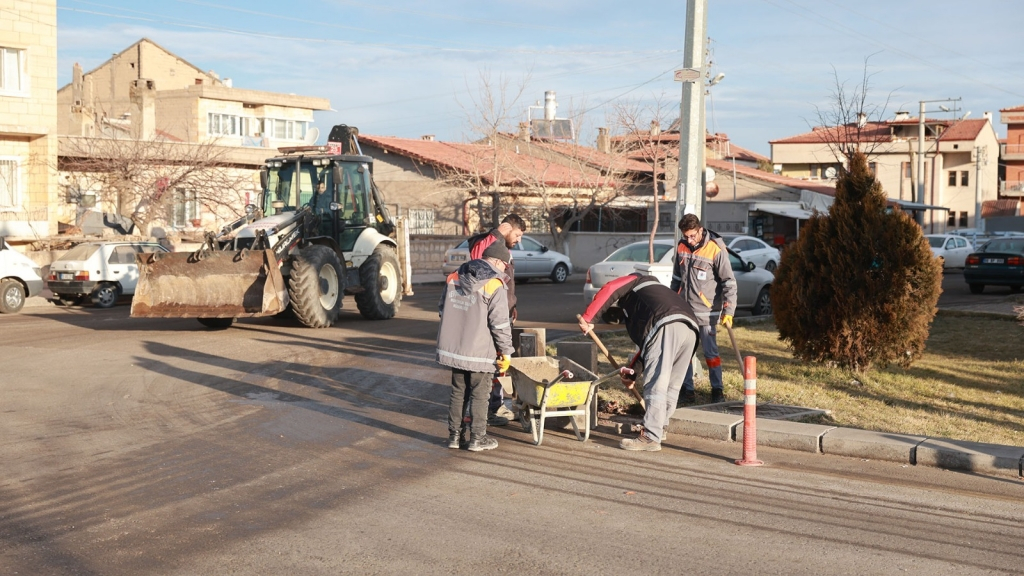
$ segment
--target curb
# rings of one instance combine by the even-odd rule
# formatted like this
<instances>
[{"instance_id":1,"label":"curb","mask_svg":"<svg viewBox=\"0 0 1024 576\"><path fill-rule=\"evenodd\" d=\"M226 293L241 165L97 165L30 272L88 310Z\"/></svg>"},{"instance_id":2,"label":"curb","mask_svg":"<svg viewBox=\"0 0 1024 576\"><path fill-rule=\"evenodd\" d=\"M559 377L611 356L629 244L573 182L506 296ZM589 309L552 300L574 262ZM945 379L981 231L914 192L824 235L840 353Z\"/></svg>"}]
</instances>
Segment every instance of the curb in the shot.
<instances>
[{"instance_id":1,"label":"curb","mask_svg":"<svg viewBox=\"0 0 1024 576\"><path fill-rule=\"evenodd\" d=\"M1024 475L1024 447L1020 447L888 433L757 418L757 445L823 454L925 466L1020 478ZM741 443L743 438L743 417L689 408L680 408L675 411L667 427L670 433Z\"/></svg>"}]
</instances>

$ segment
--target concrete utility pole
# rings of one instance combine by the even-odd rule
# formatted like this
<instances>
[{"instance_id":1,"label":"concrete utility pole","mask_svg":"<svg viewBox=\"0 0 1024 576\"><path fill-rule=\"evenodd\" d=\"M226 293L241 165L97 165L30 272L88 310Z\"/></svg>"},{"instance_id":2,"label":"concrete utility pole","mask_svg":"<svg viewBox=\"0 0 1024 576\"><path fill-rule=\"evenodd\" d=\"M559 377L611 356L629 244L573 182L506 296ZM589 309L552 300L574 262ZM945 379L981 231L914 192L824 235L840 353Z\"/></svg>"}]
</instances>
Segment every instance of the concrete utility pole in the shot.
<instances>
[{"instance_id":1,"label":"concrete utility pole","mask_svg":"<svg viewBox=\"0 0 1024 576\"><path fill-rule=\"evenodd\" d=\"M987 165L987 148L979 146L975 148L975 157L976 161L975 168L975 217L974 228L979 233L984 232L985 227L982 216L981 184L980 179L982 166Z\"/></svg>"},{"instance_id":2,"label":"concrete utility pole","mask_svg":"<svg viewBox=\"0 0 1024 576\"><path fill-rule=\"evenodd\" d=\"M677 199L675 213L677 223L685 213L693 213L703 220L705 212L704 176L705 158L704 62L706 46L707 0L687 0L684 58L684 69L676 72L676 79L683 81L680 111L680 145ZM677 243L680 235L677 226L673 226Z\"/></svg>"},{"instance_id":3,"label":"concrete utility pole","mask_svg":"<svg viewBox=\"0 0 1024 576\"><path fill-rule=\"evenodd\" d=\"M959 102L960 98L950 98L939 100L919 101L918 139L917 178L917 202L922 205L926 204L925 197L925 175L924 171L925 161L925 148L926 130L925 126L926 108L926 104L930 103L945 102ZM918 216L917 220L919 224L923 225L924 221L924 209L917 212ZM940 105L941 112L948 112L950 109ZM938 154L938 146L936 143L936 154Z\"/></svg>"}]
</instances>

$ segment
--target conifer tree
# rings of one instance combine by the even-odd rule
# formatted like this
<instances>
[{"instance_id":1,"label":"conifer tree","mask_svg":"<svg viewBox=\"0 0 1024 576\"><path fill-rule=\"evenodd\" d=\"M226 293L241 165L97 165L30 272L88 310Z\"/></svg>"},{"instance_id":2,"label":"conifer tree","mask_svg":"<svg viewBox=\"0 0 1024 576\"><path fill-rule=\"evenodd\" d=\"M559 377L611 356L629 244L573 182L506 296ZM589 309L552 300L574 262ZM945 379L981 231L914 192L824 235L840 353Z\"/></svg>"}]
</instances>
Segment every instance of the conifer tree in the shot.
<instances>
[{"instance_id":1,"label":"conifer tree","mask_svg":"<svg viewBox=\"0 0 1024 576\"><path fill-rule=\"evenodd\" d=\"M942 266L932 255L920 227L910 216L898 209L888 210L885 193L868 168L866 155L859 150L846 153L848 167L841 168L837 182L835 200L827 215L816 214L801 228L800 239L784 251L771 292L775 320L781 339L791 346L796 356L806 361L821 362L865 372L873 365L897 364L908 367L923 352L941 288Z\"/></svg>"}]
</instances>

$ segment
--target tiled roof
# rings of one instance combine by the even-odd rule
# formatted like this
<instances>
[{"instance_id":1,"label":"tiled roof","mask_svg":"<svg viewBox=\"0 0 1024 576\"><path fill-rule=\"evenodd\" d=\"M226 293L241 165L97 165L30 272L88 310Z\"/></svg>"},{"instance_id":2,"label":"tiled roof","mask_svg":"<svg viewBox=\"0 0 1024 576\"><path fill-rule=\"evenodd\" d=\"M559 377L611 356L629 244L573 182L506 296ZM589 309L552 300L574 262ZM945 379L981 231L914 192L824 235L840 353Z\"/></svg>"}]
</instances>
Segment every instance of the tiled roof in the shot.
<instances>
[{"instance_id":1,"label":"tiled roof","mask_svg":"<svg viewBox=\"0 0 1024 576\"><path fill-rule=\"evenodd\" d=\"M820 182L808 181L775 174L747 166L736 164L735 169L737 174L749 178L775 185L780 185L800 190L806 190L830 196L835 196L835 186ZM731 174L734 167L731 161L724 160L706 159L706 165L720 172Z\"/></svg>"},{"instance_id":2,"label":"tiled roof","mask_svg":"<svg viewBox=\"0 0 1024 576\"><path fill-rule=\"evenodd\" d=\"M359 138L361 142L379 147L389 152L427 164L478 176L483 182L493 185L520 186L540 185L565 188L584 187L614 186L615 180L524 154L516 154L501 148L478 144L465 144L360 134ZM498 173L495 179L495 153L502 155L498 162Z\"/></svg>"},{"instance_id":3,"label":"tiled roof","mask_svg":"<svg viewBox=\"0 0 1024 576\"><path fill-rule=\"evenodd\" d=\"M1022 212L1022 205L1018 199L1001 199L999 200L990 200L982 202L982 218L1005 217L1009 217L1024 216L1024 212Z\"/></svg>"},{"instance_id":4,"label":"tiled roof","mask_svg":"<svg viewBox=\"0 0 1024 576\"><path fill-rule=\"evenodd\" d=\"M889 123L883 122L869 122L859 130L855 124L848 124L836 127L816 127L810 132L789 137L770 141L769 144L821 144L833 142L890 142L892 138L889 127Z\"/></svg>"},{"instance_id":5,"label":"tiled roof","mask_svg":"<svg viewBox=\"0 0 1024 576\"><path fill-rule=\"evenodd\" d=\"M944 141L972 141L976 139L988 122L989 121L983 118L977 119L961 120L952 124L940 135L939 140Z\"/></svg>"},{"instance_id":6,"label":"tiled roof","mask_svg":"<svg viewBox=\"0 0 1024 576\"><path fill-rule=\"evenodd\" d=\"M1019 112L1024 111L1024 105L1020 105L1022 106L1017 106L1008 108L1000 109L1000 112Z\"/></svg>"},{"instance_id":7,"label":"tiled roof","mask_svg":"<svg viewBox=\"0 0 1024 576\"><path fill-rule=\"evenodd\" d=\"M532 139L530 144L547 149L577 160L582 163L594 168L603 170L650 173L652 168L648 163L602 152L595 148L584 146L578 146L562 142L545 139Z\"/></svg>"}]
</instances>

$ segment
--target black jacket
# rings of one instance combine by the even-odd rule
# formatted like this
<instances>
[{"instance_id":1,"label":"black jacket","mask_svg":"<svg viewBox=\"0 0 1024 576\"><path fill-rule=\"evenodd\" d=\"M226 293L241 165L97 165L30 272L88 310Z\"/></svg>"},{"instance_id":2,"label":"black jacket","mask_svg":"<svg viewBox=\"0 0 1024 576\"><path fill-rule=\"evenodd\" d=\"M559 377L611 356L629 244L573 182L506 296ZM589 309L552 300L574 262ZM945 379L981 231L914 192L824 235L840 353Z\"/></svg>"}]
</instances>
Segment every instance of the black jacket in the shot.
<instances>
[{"instance_id":1,"label":"black jacket","mask_svg":"<svg viewBox=\"0 0 1024 576\"><path fill-rule=\"evenodd\" d=\"M698 322L690 305L677 294L654 277L634 273L611 281L604 285L581 317L590 324L617 302L626 317L625 323L627 331L632 341L643 350L648 339L663 325L674 322L683 322L699 334Z\"/></svg>"}]
</instances>

